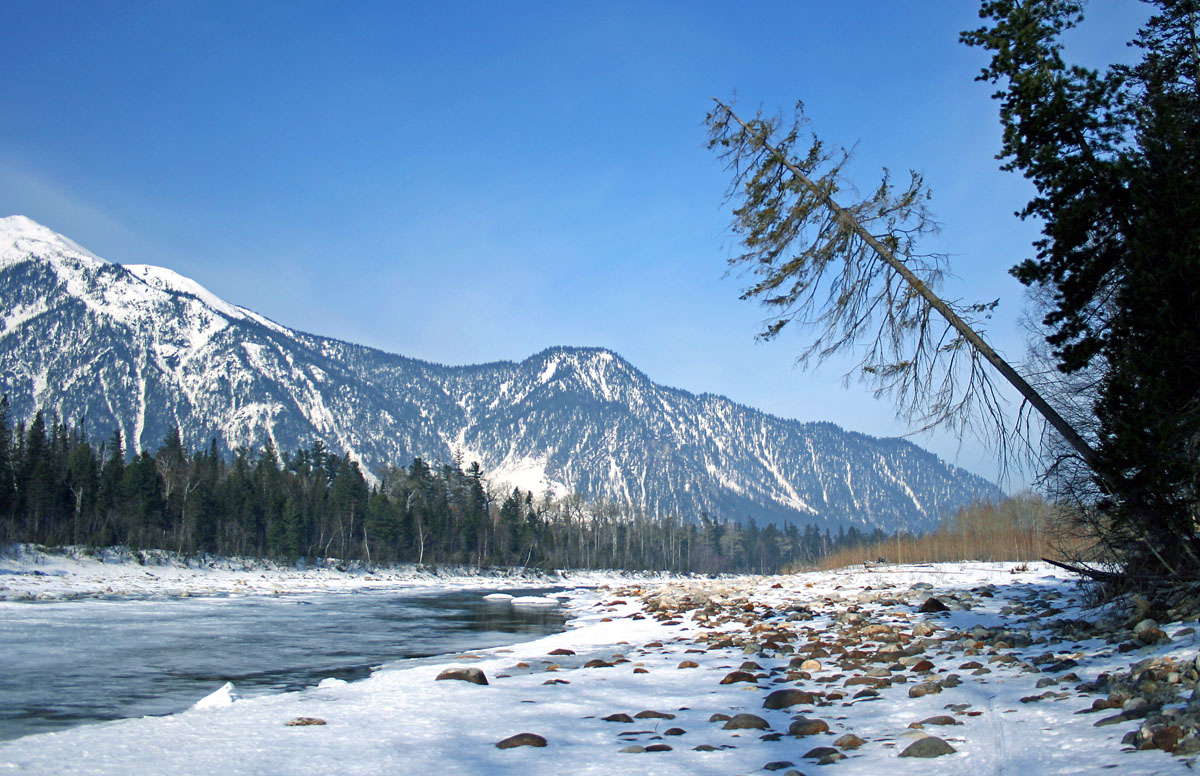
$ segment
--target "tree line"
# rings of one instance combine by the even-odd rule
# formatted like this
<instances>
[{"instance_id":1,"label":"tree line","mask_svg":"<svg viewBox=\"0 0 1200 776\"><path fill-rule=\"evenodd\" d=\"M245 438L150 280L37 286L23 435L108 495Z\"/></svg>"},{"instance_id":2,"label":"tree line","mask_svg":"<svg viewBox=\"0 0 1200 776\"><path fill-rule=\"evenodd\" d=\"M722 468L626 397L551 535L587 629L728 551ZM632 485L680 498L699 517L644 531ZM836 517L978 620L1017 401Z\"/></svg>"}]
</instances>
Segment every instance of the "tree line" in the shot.
<instances>
[{"instance_id":1,"label":"tree line","mask_svg":"<svg viewBox=\"0 0 1200 776\"><path fill-rule=\"evenodd\" d=\"M292 452L238 449L228 457L219 454L215 440L206 448L187 451L177 428L169 432L156 452L126 450L119 432L97 445L82 430L39 412L27 423L10 424L7 399L0 400L0 541L99 547L125 545L131 550L164 549L185 555L208 554L270 558L284 561L333 559L377 565L403 563L560 568L772 573L786 567L805 567L832 551L882 538L882 533L842 527L835 533L812 526L741 523L701 515L694 520L631 513L611 502L590 502L575 494L559 497L513 489L496 492L478 463L430 463L416 457L407 467L385 466L369 484L356 462L327 449L321 442Z\"/></svg>"}]
</instances>

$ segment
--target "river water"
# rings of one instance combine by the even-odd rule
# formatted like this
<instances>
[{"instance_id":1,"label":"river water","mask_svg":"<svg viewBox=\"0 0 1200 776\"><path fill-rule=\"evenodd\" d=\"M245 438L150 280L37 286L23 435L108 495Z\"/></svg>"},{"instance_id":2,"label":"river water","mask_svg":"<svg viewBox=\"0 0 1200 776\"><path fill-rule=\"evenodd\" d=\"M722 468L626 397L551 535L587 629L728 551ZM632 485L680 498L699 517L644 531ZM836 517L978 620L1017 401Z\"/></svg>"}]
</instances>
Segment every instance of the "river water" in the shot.
<instances>
[{"instance_id":1,"label":"river water","mask_svg":"<svg viewBox=\"0 0 1200 776\"><path fill-rule=\"evenodd\" d=\"M558 607L527 607L483 601L486 589L445 592L363 592L191 598L107 599L65 602L0 604L0 740L106 720L180 712L230 680L243 697L302 689L330 676L351 681L364 677L381 664L521 642L564 629L565 617ZM553 595L544 588L532 591L504 589L512 595Z\"/></svg>"}]
</instances>

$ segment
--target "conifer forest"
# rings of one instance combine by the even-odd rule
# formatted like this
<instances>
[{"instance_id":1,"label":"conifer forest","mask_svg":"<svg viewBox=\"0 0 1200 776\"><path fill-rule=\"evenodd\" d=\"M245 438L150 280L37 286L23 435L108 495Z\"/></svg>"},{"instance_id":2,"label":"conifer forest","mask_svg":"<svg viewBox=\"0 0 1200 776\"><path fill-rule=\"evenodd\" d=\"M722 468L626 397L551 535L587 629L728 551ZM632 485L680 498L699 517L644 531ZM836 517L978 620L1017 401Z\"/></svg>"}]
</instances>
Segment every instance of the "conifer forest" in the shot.
<instances>
[{"instance_id":1,"label":"conifer forest","mask_svg":"<svg viewBox=\"0 0 1200 776\"><path fill-rule=\"evenodd\" d=\"M865 533L853 527L833 535L814 526L738 524L701 516L697 519L630 514L611 502L590 503L575 494L559 498L516 489L496 492L478 464L432 463L416 458L406 466L385 466L370 484L355 461L328 451L321 443L291 452L238 450L227 460L212 443L207 449L186 451L177 430L168 434L157 451L126 451L118 433L98 443L67 424L39 413L28 423L10 424L6 405L0 408L0 541L92 547L126 545L133 551L156 548L180 553L261 557L284 561L332 559L378 565L403 563L593 569L599 568L768 573L813 562L831 551L882 538L882 532Z\"/></svg>"}]
</instances>

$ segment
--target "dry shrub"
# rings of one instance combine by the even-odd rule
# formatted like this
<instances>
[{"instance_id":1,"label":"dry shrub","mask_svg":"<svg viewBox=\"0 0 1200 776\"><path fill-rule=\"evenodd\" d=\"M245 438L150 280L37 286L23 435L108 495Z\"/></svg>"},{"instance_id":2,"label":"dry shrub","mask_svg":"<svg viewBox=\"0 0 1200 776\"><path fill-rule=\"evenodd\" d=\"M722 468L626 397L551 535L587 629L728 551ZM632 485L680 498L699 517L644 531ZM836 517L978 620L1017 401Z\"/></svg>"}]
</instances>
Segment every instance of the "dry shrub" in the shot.
<instances>
[{"instance_id":1,"label":"dry shrub","mask_svg":"<svg viewBox=\"0 0 1200 776\"><path fill-rule=\"evenodd\" d=\"M998 503L975 503L963 508L944 522L937 532L917 536L898 534L888 539L838 551L820 560L815 567L823 570L882 561L893 563L921 563L967 561L1028 561L1046 557L1055 559L1078 558L1086 553L1085 538L1068 531L1069 522L1063 511L1034 494L1025 493Z\"/></svg>"}]
</instances>

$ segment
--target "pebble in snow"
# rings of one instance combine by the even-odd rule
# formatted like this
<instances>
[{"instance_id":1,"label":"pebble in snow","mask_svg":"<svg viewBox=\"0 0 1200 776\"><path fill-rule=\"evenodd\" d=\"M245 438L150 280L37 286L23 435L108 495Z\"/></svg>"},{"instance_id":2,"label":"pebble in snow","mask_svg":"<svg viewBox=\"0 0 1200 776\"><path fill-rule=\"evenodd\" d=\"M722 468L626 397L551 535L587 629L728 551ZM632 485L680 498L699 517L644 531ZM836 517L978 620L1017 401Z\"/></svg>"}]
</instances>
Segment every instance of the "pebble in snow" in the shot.
<instances>
[{"instance_id":1,"label":"pebble in snow","mask_svg":"<svg viewBox=\"0 0 1200 776\"><path fill-rule=\"evenodd\" d=\"M327 724L325 720L320 718L302 716L294 718L285 723L288 726L323 726Z\"/></svg>"}]
</instances>

